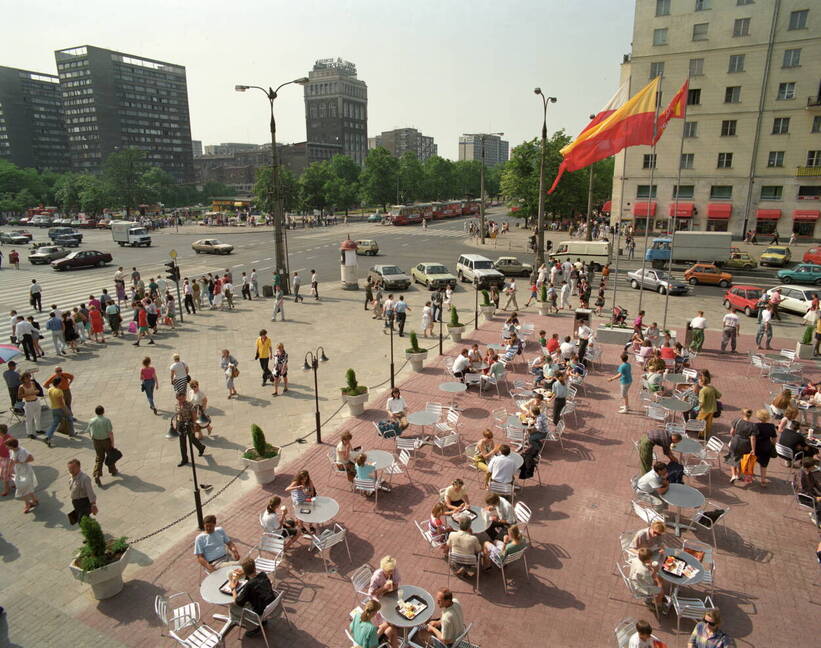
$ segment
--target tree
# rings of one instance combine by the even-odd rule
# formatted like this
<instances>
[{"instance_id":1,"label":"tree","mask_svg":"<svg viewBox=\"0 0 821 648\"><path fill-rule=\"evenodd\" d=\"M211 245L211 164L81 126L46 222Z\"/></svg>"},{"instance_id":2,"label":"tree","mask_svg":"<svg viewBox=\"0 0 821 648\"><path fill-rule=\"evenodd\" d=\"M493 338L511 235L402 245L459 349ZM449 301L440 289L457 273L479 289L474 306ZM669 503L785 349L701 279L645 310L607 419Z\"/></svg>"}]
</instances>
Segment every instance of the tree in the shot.
<instances>
[{"instance_id":1,"label":"tree","mask_svg":"<svg viewBox=\"0 0 821 648\"><path fill-rule=\"evenodd\" d=\"M481 162L478 160L461 160L453 163L452 185L450 193L450 197L457 197L474 198L479 197L481 186ZM496 195L489 190L488 184L490 168L486 168L485 173L485 189L486 195Z\"/></svg>"},{"instance_id":2,"label":"tree","mask_svg":"<svg viewBox=\"0 0 821 648\"><path fill-rule=\"evenodd\" d=\"M80 209L87 214L94 215L100 214L105 208L110 206L112 198L107 184L101 178L87 174L78 177L78 197Z\"/></svg>"},{"instance_id":3,"label":"tree","mask_svg":"<svg viewBox=\"0 0 821 648\"><path fill-rule=\"evenodd\" d=\"M329 204L336 209L344 209L347 217L349 209L358 203L359 187L358 183L360 168L349 156L338 154L331 158L328 169L329 177L325 183L325 193Z\"/></svg>"},{"instance_id":4,"label":"tree","mask_svg":"<svg viewBox=\"0 0 821 648\"><path fill-rule=\"evenodd\" d=\"M322 210L329 205L328 196L326 190L326 183L331 180L332 175L330 169L330 165L328 161L322 161L310 164L299 178L300 203L305 210L316 209Z\"/></svg>"},{"instance_id":5,"label":"tree","mask_svg":"<svg viewBox=\"0 0 821 648\"><path fill-rule=\"evenodd\" d=\"M175 180L169 173L158 167L150 167L144 172L139 180L143 188L143 201L149 203L157 203L170 204L174 202L175 193L174 189L175 185Z\"/></svg>"},{"instance_id":6,"label":"tree","mask_svg":"<svg viewBox=\"0 0 821 648\"><path fill-rule=\"evenodd\" d=\"M384 147L378 147L370 151L365 159L365 164L360 176L360 191L363 202L372 205L380 205L386 210L388 205L395 199L399 174L399 160L391 155Z\"/></svg>"},{"instance_id":7,"label":"tree","mask_svg":"<svg viewBox=\"0 0 821 648\"><path fill-rule=\"evenodd\" d=\"M515 213L517 217L524 218L526 222L537 214L538 204L538 191L539 183L538 172L540 144L534 139L523 143L513 149L501 177L501 191L511 207L519 207Z\"/></svg>"},{"instance_id":8,"label":"tree","mask_svg":"<svg viewBox=\"0 0 821 648\"><path fill-rule=\"evenodd\" d=\"M399 159L399 192L402 201L411 202L419 199L423 197L425 178L423 167L416 154L411 151L406 151Z\"/></svg>"},{"instance_id":9,"label":"tree","mask_svg":"<svg viewBox=\"0 0 821 648\"><path fill-rule=\"evenodd\" d=\"M72 173L64 173L56 182L54 186L56 204L60 207L61 211L68 214L75 213L80 210L80 203L81 175Z\"/></svg>"},{"instance_id":10,"label":"tree","mask_svg":"<svg viewBox=\"0 0 821 648\"><path fill-rule=\"evenodd\" d=\"M257 169L254 190L257 207L262 211L273 215L274 209L271 200L271 192L272 172L270 166L264 166ZM283 207L284 212L292 211L298 206L299 189L297 180L291 171L285 167L280 166L278 175ZM224 190L211 195L229 195L231 192L229 188L222 186Z\"/></svg>"},{"instance_id":11,"label":"tree","mask_svg":"<svg viewBox=\"0 0 821 648\"><path fill-rule=\"evenodd\" d=\"M430 200L440 200L451 198L454 184L453 163L437 155L429 158L424 162L423 167L425 175L425 197Z\"/></svg>"},{"instance_id":12,"label":"tree","mask_svg":"<svg viewBox=\"0 0 821 648\"><path fill-rule=\"evenodd\" d=\"M143 181L143 176L149 169L148 165L145 160L145 152L133 147L110 154L106 159L103 165L103 178L108 185L112 200L126 208L126 217L130 218L130 211L146 200L148 191Z\"/></svg>"}]
</instances>

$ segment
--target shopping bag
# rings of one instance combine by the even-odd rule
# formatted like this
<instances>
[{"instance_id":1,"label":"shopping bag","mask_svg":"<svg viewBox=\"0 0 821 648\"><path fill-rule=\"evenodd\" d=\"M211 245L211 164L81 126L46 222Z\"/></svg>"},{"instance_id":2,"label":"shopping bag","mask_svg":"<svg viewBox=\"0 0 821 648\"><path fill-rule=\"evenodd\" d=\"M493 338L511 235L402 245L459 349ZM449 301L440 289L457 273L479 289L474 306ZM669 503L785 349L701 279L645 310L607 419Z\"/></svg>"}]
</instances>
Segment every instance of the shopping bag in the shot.
<instances>
[{"instance_id":1,"label":"shopping bag","mask_svg":"<svg viewBox=\"0 0 821 648\"><path fill-rule=\"evenodd\" d=\"M123 454L118 448L112 447L107 451L104 464L109 467L113 466L118 461L122 458Z\"/></svg>"},{"instance_id":2,"label":"shopping bag","mask_svg":"<svg viewBox=\"0 0 821 648\"><path fill-rule=\"evenodd\" d=\"M133 334L137 332L137 324L135 321L131 321L128 327L128 331Z\"/></svg>"},{"instance_id":3,"label":"shopping bag","mask_svg":"<svg viewBox=\"0 0 821 648\"><path fill-rule=\"evenodd\" d=\"M756 457L753 453L748 453L743 456L740 464L741 472L746 482L747 481L752 481L754 472L754 468L757 461Z\"/></svg>"}]
</instances>

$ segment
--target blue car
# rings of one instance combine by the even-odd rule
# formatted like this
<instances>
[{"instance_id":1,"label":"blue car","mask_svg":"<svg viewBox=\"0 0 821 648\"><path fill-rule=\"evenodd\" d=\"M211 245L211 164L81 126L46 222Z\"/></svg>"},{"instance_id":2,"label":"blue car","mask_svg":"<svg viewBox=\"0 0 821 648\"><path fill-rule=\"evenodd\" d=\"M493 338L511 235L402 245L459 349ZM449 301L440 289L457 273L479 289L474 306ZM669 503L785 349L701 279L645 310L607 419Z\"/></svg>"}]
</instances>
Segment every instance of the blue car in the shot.
<instances>
[{"instance_id":1,"label":"blue car","mask_svg":"<svg viewBox=\"0 0 821 648\"><path fill-rule=\"evenodd\" d=\"M777 278L787 284L792 283L806 285L821 285L821 265L806 263L802 263L790 269L781 270L777 272Z\"/></svg>"}]
</instances>

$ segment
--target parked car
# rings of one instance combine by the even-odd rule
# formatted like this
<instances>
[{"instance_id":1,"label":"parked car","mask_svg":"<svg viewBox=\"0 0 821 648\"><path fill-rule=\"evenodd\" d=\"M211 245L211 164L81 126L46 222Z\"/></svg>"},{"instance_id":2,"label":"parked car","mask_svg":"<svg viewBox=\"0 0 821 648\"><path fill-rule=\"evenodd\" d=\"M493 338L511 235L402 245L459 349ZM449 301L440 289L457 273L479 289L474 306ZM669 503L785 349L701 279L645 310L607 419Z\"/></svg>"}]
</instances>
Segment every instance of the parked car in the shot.
<instances>
[{"instance_id":1,"label":"parked car","mask_svg":"<svg viewBox=\"0 0 821 648\"><path fill-rule=\"evenodd\" d=\"M80 243L80 239L73 235L59 235L52 238L51 242L57 245L68 247L79 247Z\"/></svg>"},{"instance_id":2,"label":"parked car","mask_svg":"<svg viewBox=\"0 0 821 648\"><path fill-rule=\"evenodd\" d=\"M234 249L232 245L220 242L218 239L201 239L196 241L192 244L192 248L197 254L201 253L222 254L226 255L231 253Z\"/></svg>"},{"instance_id":3,"label":"parked car","mask_svg":"<svg viewBox=\"0 0 821 648\"><path fill-rule=\"evenodd\" d=\"M516 257L504 256L496 260L493 264L494 268L506 276L521 276L528 277L532 274L533 268L531 264L523 263Z\"/></svg>"},{"instance_id":4,"label":"parked car","mask_svg":"<svg viewBox=\"0 0 821 648\"><path fill-rule=\"evenodd\" d=\"M46 227L50 225L52 221L51 217L42 215L38 215L31 218L29 225L31 226L42 227Z\"/></svg>"},{"instance_id":5,"label":"parked car","mask_svg":"<svg viewBox=\"0 0 821 648\"><path fill-rule=\"evenodd\" d=\"M47 264L53 261L65 257L70 253L65 247L45 245L38 247L31 252L28 257L29 262L33 264Z\"/></svg>"},{"instance_id":6,"label":"parked car","mask_svg":"<svg viewBox=\"0 0 821 648\"><path fill-rule=\"evenodd\" d=\"M638 270L627 273L632 289L647 289L656 291L662 295L668 293L672 295L681 294L688 294L691 289L685 282L676 279L669 273L665 271L653 269Z\"/></svg>"},{"instance_id":7,"label":"parked car","mask_svg":"<svg viewBox=\"0 0 821 648\"><path fill-rule=\"evenodd\" d=\"M27 236L19 231L0 232L0 243L5 243L13 245L27 245L32 239L31 235Z\"/></svg>"},{"instance_id":8,"label":"parked car","mask_svg":"<svg viewBox=\"0 0 821 648\"><path fill-rule=\"evenodd\" d=\"M810 307L814 295L820 292L818 289L810 286L788 285L780 285L766 291L768 296L772 294L775 290L780 289L782 300L779 307L781 310L785 310L796 313L802 316L806 314Z\"/></svg>"},{"instance_id":9,"label":"parked car","mask_svg":"<svg viewBox=\"0 0 821 648\"><path fill-rule=\"evenodd\" d=\"M106 229L110 228L111 219L107 218L103 218L96 222L96 227L100 229Z\"/></svg>"},{"instance_id":10,"label":"parked car","mask_svg":"<svg viewBox=\"0 0 821 648\"><path fill-rule=\"evenodd\" d=\"M385 289L399 289L403 290L409 288L411 284L411 278L406 274L397 265L375 265L369 269L368 277L375 281L380 281Z\"/></svg>"},{"instance_id":11,"label":"parked car","mask_svg":"<svg viewBox=\"0 0 821 648\"><path fill-rule=\"evenodd\" d=\"M702 284L713 285L718 285L725 289L732 283L733 275L729 273L721 271L715 264L697 263L684 272L684 278L692 285Z\"/></svg>"},{"instance_id":12,"label":"parked car","mask_svg":"<svg viewBox=\"0 0 821 648\"><path fill-rule=\"evenodd\" d=\"M443 265L438 263L426 263L419 264L412 269L411 274L414 283L420 283L424 285L429 289L436 288L443 288L448 285L452 288L455 288L458 279L453 275L449 273L448 269Z\"/></svg>"},{"instance_id":13,"label":"parked car","mask_svg":"<svg viewBox=\"0 0 821 648\"><path fill-rule=\"evenodd\" d=\"M783 266L791 260L791 253L789 247L785 246L770 246L763 252L759 258L759 261L762 266Z\"/></svg>"},{"instance_id":14,"label":"parked car","mask_svg":"<svg viewBox=\"0 0 821 648\"><path fill-rule=\"evenodd\" d=\"M355 240L356 246L356 255L369 255L374 256L378 254L379 250L378 243L374 240Z\"/></svg>"},{"instance_id":15,"label":"parked car","mask_svg":"<svg viewBox=\"0 0 821 648\"><path fill-rule=\"evenodd\" d=\"M790 269L785 269L779 270L776 274L777 278L783 282L788 284L793 283L807 285L821 285L821 265L809 263L802 263Z\"/></svg>"},{"instance_id":16,"label":"parked car","mask_svg":"<svg viewBox=\"0 0 821 648\"><path fill-rule=\"evenodd\" d=\"M474 280L478 280L478 284L480 288L484 288L494 285L501 287L504 283L505 279L504 275L493 267L493 263L488 259L480 255L474 254L464 254L459 257L457 263L457 276L460 281L474 282Z\"/></svg>"},{"instance_id":17,"label":"parked car","mask_svg":"<svg viewBox=\"0 0 821 648\"><path fill-rule=\"evenodd\" d=\"M383 220L383 216L380 212L376 212L371 214L367 217L367 222L374 223L378 223L382 221Z\"/></svg>"},{"instance_id":18,"label":"parked car","mask_svg":"<svg viewBox=\"0 0 821 648\"><path fill-rule=\"evenodd\" d=\"M68 227L61 226L49 228L48 235L52 241L61 245L67 245L67 240L74 239L77 245L83 240L83 234L73 227ZM59 242L58 239L62 239Z\"/></svg>"},{"instance_id":19,"label":"parked car","mask_svg":"<svg viewBox=\"0 0 821 648\"><path fill-rule=\"evenodd\" d=\"M735 252L731 252L730 259L723 264L724 267L731 268L751 269L757 267L757 262L748 253L737 251Z\"/></svg>"},{"instance_id":20,"label":"parked car","mask_svg":"<svg viewBox=\"0 0 821 648\"><path fill-rule=\"evenodd\" d=\"M731 308L735 311L742 311L746 315L750 317L756 317L758 313L758 301L762 294L762 289L754 286L742 285L731 287L725 294L723 303L726 308Z\"/></svg>"},{"instance_id":21,"label":"parked car","mask_svg":"<svg viewBox=\"0 0 821 648\"><path fill-rule=\"evenodd\" d=\"M814 246L807 250L804 254L802 260L805 263L821 264L821 246Z\"/></svg>"},{"instance_id":22,"label":"parked car","mask_svg":"<svg viewBox=\"0 0 821 648\"><path fill-rule=\"evenodd\" d=\"M56 270L67 270L75 268L92 267L102 266L112 261L113 259L110 253L93 250L74 251L62 258L51 262L51 266Z\"/></svg>"}]
</instances>

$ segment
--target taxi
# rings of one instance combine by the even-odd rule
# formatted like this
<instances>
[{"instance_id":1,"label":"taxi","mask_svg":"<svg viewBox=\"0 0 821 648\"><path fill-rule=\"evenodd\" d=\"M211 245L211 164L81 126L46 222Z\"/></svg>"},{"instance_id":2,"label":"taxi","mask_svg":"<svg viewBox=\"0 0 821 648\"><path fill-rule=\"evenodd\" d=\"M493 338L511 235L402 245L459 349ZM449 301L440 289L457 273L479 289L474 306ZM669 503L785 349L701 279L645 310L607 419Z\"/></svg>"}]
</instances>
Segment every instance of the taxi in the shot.
<instances>
[{"instance_id":1,"label":"taxi","mask_svg":"<svg viewBox=\"0 0 821 648\"><path fill-rule=\"evenodd\" d=\"M770 246L760 255L759 262L761 266L783 266L791 260L791 253L788 246Z\"/></svg>"}]
</instances>

